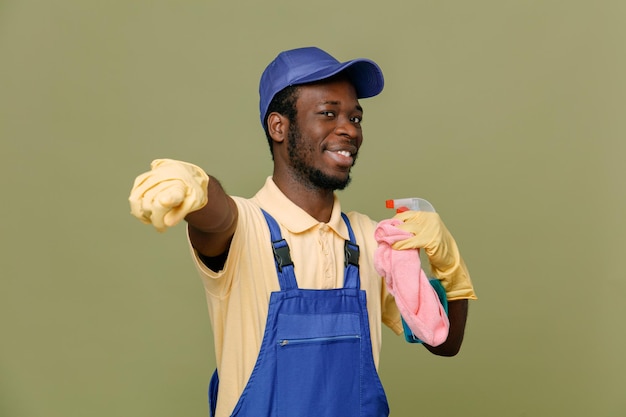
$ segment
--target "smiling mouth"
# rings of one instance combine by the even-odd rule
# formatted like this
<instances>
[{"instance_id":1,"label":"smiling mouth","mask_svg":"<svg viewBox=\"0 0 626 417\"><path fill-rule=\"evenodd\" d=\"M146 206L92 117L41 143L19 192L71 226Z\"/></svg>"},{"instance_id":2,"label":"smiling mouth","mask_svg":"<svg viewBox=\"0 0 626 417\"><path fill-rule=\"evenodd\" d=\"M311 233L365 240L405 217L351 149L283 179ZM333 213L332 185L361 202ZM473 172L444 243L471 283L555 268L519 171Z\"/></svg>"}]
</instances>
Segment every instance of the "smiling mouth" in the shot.
<instances>
[{"instance_id":1,"label":"smiling mouth","mask_svg":"<svg viewBox=\"0 0 626 417\"><path fill-rule=\"evenodd\" d=\"M342 170L351 168L353 166L355 159L355 154L347 150L336 150L332 151L328 150L327 152L328 154Z\"/></svg>"}]
</instances>

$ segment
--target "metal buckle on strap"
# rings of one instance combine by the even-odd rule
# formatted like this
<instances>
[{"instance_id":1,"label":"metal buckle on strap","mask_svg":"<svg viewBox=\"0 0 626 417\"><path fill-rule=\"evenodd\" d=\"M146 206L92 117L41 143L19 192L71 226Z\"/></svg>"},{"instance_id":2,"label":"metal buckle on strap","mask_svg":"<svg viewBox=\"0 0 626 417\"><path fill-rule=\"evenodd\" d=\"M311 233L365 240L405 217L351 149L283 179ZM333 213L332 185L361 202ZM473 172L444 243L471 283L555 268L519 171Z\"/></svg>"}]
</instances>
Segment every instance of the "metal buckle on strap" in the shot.
<instances>
[{"instance_id":1,"label":"metal buckle on strap","mask_svg":"<svg viewBox=\"0 0 626 417\"><path fill-rule=\"evenodd\" d=\"M349 241L345 241L345 266L348 266L350 264L359 267L359 257L360 255L359 246Z\"/></svg>"},{"instance_id":2,"label":"metal buckle on strap","mask_svg":"<svg viewBox=\"0 0 626 417\"><path fill-rule=\"evenodd\" d=\"M291 260L289 247L284 239L272 242L274 256L276 261L279 271L282 271L282 268L286 266L293 265L292 258Z\"/></svg>"}]
</instances>

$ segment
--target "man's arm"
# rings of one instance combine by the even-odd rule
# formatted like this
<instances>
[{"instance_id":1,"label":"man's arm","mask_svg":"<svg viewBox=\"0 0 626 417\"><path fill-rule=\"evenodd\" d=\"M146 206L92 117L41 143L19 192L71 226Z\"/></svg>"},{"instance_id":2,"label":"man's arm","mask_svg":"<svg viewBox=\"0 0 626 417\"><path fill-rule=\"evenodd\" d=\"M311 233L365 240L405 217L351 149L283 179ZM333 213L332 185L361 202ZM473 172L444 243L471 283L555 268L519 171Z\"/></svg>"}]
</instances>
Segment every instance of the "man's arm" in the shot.
<instances>
[{"instance_id":1,"label":"man's arm","mask_svg":"<svg viewBox=\"0 0 626 417\"><path fill-rule=\"evenodd\" d=\"M448 302L448 316L450 324L448 337L444 343L435 347L424 344L425 347L432 353L436 355L449 357L454 356L458 353L462 345L467 317L468 311L468 299L461 299Z\"/></svg>"},{"instance_id":2,"label":"man's arm","mask_svg":"<svg viewBox=\"0 0 626 417\"><path fill-rule=\"evenodd\" d=\"M233 199L225 193L220 183L214 177L210 177L207 193L208 201L206 205L198 210L190 213L184 218L188 223L188 227L190 240L194 248L202 255L209 257L216 257L227 252L236 228L238 214L237 207Z\"/></svg>"},{"instance_id":3,"label":"man's arm","mask_svg":"<svg viewBox=\"0 0 626 417\"><path fill-rule=\"evenodd\" d=\"M150 170L138 176L135 180L129 198L132 214L145 224L150 224L161 233L185 219L188 223L191 242L195 249L202 255L209 258L226 254L237 224L237 208L233 199L226 194L219 182L214 178L210 177L199 167L190 163L169 159L159 159L152 161Z\"/></svg>"}]
</instances>

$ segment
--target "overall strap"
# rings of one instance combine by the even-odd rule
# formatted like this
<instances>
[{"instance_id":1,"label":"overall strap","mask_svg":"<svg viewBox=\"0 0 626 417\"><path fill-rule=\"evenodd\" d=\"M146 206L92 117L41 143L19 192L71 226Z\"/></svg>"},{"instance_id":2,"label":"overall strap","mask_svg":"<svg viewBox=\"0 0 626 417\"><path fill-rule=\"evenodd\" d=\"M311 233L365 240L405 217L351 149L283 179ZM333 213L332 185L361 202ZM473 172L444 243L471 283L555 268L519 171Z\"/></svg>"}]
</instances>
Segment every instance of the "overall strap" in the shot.
<instances>
[{"instance_id":1,"label":"overall strap","mask_svg":"<svg viewBox=\"0 0 626 417\"><path fill-rule=\"evenodd\" d=\"M291 258L288 244L282 237L279 226L275 219L264 210L261 210L269 227L275 262L280 288L284 291L298 288L295 276L293 262ZM348 229L350 241L345 241L344 254L345 252L344 288L360 288L359 265L359 247L356 243L355 237L348 218L344 213L340 213Z\"/></svg>"},{"instance_id":2,"label":"overall strap","mask_svg":"<svg viewBox=\"0 0 626 417\"><path fill-rule=\"evenodd\" d=\"M287 242L282 237L279 226L275 219L264 210L262 208L261 210L269 227L277 272L281 290L284 291L297 288L297 282L295 276L293 263L290 255L290 251Z\"/></svg>"},{"instance_id":3,"label":"overall strap","mask_svg":"<svg viewBox=\"0 0 626 417\"><path fill-rule=\"evenodd\" d=\"M360 289L359 261L359 247L356 243L355 237L348 218L346 214L340 213L348 229L350 241L345 241L345 259L344 282L344 288L353 288Z\"/></svg>"}]
</instances>

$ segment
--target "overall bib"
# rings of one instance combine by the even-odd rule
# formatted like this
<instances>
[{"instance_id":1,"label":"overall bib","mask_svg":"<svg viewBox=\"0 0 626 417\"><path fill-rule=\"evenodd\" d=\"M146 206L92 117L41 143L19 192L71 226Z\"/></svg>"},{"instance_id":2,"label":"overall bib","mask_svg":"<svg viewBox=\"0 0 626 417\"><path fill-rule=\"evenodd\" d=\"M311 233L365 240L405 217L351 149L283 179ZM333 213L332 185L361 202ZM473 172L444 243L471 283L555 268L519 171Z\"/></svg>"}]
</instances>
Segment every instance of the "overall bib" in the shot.
<instances>
[{"instance_id":1,"label":"overall bib","mask_svg":"<svg viewBox=\"0 0 626 417\"><path fill-rule=\"evenodd\" d=\"M324 290L298 289L287 242L282 238L278 224L270 215L263 211L270 229L281 291L271 293L265 332L258 358L248 382L232 414L239 417L381 417L389 415L387 400L373 360L365 291L360 290L360 279L358 267L359 250L347 216L342 214L351 238L345 245L345 268L343 288ZM214 373L209 390L209 405L213 414L217 397L218 375Z\"/></svg>"}]
</instances>

